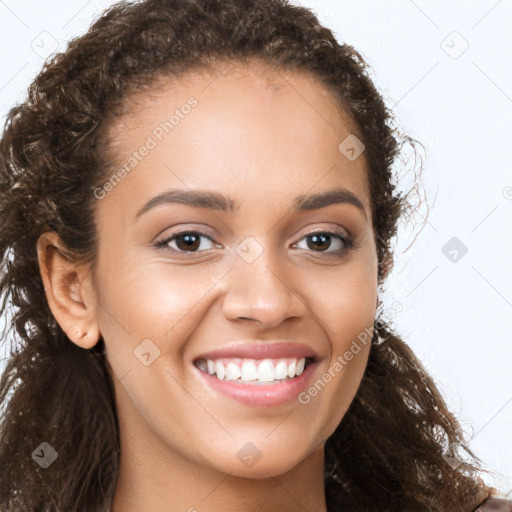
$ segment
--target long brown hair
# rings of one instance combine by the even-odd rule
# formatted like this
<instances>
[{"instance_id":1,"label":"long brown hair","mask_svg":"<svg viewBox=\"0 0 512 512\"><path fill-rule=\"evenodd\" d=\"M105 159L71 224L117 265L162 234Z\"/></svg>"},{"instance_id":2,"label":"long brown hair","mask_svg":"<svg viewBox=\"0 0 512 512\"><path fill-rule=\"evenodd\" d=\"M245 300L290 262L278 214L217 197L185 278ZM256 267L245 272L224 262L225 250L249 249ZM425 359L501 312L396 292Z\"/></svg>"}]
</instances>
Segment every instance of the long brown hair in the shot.
<instances>
[{"instance_id":1,"label":"long brown hair","mask_svg":"<svg viewBox=\"0 0 512 512\"><path fill-rule=\"evenodd\" d=\"M312 11L282 0L149 0L114 4L94 22L86 34L71 41L65 51L50 58L30 86L27 99L9 111L0 144L0 198L2 274L0 278L1 314L13 313L3 337L5 345L12 332L10 357L0 382L0 401L3 411L0 434L0 500L3 511L108 511L115 491L120 452L114 392L103 339L88 351L71 342L51 314L38 268L36 242L43 231L55 231L64 243L68 257L94 262L97 248L93 192L109 175L107 128L127 110L127 98L164 78L207 67L218 61L261 60L276 69L304 71L328 86L357 127L358 136L365 144L374 231L377 246L379 287L392 269L392 242L399 220L411 206L408 194L398 193L391 170L406 144L414 148L414 140L398 131L392 114L369 77L368 65L354 47L338 43L330 30L322 26ZM325 482L328 511L469 511L493 492L478 475L480 461L468 448L461 428L421 363L383 317L381 309L376 321L367 368L354 401L325 446ZM59 455L47 470L35 462L34 451L46 442ZM455 465L446 456L446 446L455 446L466 455Z\"/></svg>"}]
</instances>

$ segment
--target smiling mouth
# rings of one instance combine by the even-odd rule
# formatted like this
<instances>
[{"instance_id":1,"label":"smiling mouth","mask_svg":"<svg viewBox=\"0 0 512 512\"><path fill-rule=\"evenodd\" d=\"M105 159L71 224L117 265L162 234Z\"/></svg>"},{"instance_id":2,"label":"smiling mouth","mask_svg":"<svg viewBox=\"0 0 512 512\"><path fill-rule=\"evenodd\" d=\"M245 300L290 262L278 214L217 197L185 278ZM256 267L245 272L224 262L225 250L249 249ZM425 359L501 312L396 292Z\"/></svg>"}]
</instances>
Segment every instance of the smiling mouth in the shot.
<instances>
[{"instance_id":1,"label":"smiling mouth","mask_svg":"<svg viewBox=\"0 0 512 512\"><path fill-rule=\"evenodd\" d=\"M220 380L247 385L273 385L292 380L301 375L306 367L313 362L313 359L308 357L303 357L299 358L260 359L238 358L233 358L209 359L201 358L194 362L195 365L199 370Z\"/></svg>"}]
</instances>

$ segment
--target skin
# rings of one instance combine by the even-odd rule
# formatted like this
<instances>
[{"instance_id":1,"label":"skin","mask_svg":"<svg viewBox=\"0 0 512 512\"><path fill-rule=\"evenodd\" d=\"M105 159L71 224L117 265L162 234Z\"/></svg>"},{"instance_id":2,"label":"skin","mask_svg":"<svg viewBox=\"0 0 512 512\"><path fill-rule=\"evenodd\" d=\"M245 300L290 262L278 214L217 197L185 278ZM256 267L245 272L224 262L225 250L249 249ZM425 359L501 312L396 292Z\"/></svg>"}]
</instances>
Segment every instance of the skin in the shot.
<instances>
[{"instance_id":1,"label":"skin","mask_svg":"<svg viewBox=\"0 0 512 512\"><path fill-rule=\"evenodd\" d=\"M114 512L167 511L326 511L323 474L325 442L344 416L358 389L368 358L369 342L305 405L296 400L274 407L244 405L218 393L202 383L192 362L199 355L237 340L260 344L277 339L306 342L321 358L311 381L316 382L346 352L360 333L373 327L377 297L377 259L364 154L351 162L337 147L355 128L328 90L310 76L237 63L225 70L190 74L132 98L132 112L111 127L112 157L121 166L162 121L194 95L199 103L142 161L96 204L99 246L94 266L66 260L55 248L61 244L54 232L43 235L38 242L39 262L51 310L72 342L89 349L103 337L113 377L120 425L121 461L113 508ZM237 213L214 211L181 204L161 204L133 221L137 212L151 198L168 188L212 190L230 197L241 207ZM302 212L291 211L294 197L339 187L353 192L364 204L364 212L350 204L342 203ZM193 253L185 254L185 244L175 239L167 245L182 254L154 247L153 243L175 233L205 228L214 238L214 243L203 237ZM334 229L352 236L357 248L343 251L343 243L334 237L325 244L307 245L311 231L323 232ZM249 264L235 250L248 237L254 237L263 249L261 255ZM146 367L133 353L144 338L159 348L161 354ZM262 457L249 468L236 455L249 442L256 446Z\"/></svg>"}]
</instances>

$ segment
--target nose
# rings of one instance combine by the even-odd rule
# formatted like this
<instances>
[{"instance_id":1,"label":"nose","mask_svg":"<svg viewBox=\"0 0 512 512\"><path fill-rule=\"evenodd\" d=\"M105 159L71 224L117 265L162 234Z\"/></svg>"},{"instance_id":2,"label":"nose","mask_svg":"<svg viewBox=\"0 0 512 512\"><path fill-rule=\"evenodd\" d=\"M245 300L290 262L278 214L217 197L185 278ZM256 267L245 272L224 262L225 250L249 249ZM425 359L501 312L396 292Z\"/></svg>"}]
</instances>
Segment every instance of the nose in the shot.
<instances>
[{"instance_id":1,"label":"nose","mask_svg":"<svg viewBox=\"0 0 512 512\"><path fill-rule=\"evenodd\" d=\"M226 318L233 321L242 320L251 320L258 323L261 328L272 328L278 326L287 319L302 317L305 313L306 307L303 300L294 289L294 285L288 274L277 268L275 264L271 264L270 259L264 256L269 252L264 251L254 262L248 263L239 257L235 258L234 266L229 274L228 281L228 289L223 302L223 311Z\"/></svg>"}]
</instances>

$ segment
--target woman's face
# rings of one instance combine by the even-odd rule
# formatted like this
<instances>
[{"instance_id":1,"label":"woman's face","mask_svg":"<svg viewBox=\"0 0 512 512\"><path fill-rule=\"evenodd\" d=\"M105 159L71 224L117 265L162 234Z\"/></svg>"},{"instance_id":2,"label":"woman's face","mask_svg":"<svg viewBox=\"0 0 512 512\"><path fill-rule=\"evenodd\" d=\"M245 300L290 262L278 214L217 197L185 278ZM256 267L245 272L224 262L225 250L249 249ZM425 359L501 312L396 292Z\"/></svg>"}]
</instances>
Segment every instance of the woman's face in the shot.
<instances>
[{"instance_id":1,"label":"woman's face","mask_svg":"<svg viewBox=\"0 0 512 512\"><path fill-rule=\"evenodd\" d=\"M95 193L99 245L95 271L96 296L99 306L96 319L113 373L122 440L151 456L151 462L140 458L137 463L154 465L176 463L206 466L224 473L257 478L284 473L319 451L339 423L355 395L365 369L377 302L377 256L372 227L365 159L346 117L342 118L334 100L327 90L310 78L294 73L276 73L238 65L221 74L194 74L134 99L132 114L118 121L111 131L113 152L118 179ZM333 190L346 192L333 200L310 199ZM308 364L301 374L300 367L306 356Z\"/></svg>"}]
</instances>

